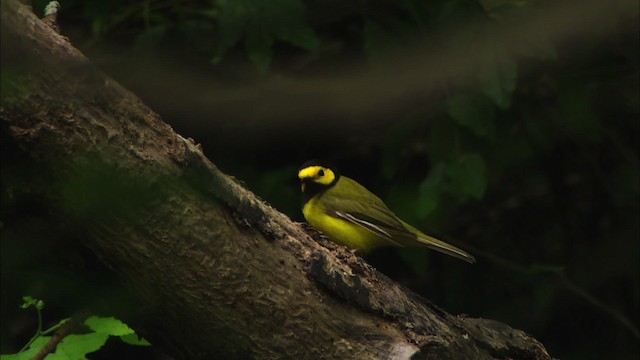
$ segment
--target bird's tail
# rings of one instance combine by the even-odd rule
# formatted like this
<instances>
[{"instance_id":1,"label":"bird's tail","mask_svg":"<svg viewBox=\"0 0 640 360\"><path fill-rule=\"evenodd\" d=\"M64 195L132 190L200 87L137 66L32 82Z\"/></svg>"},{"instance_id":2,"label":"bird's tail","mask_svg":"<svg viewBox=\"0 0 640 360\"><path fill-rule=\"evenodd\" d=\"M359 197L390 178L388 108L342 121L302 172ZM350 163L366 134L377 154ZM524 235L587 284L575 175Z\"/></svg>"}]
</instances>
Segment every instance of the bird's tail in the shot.
<instances>
[{"instance_id":1,"label":"bird's tail","mask_svg":"<svg viewBox=\"0 0 640 360\"><path fill-rule=\"evenodd\" d=\"M424 234L410 225L402 222L405 227L409 230L415 233L418 241L426 246L426 247L457 258L465 261L469 263L475 263L476 261L474 256L454 246L430 236Z\"/></svg>"},{"instance_id":2,"label":"bird's tail","mask_svg":"<svg viewBox=\"0 0 640 360\"><path fill-rule=\"evenodd\" d=\"M477 262L474 256L454 246L437 239L424 234L417 235L418 240L426 246L432 249L465 261L471 263Z\"/></svg>"}]
</instances>

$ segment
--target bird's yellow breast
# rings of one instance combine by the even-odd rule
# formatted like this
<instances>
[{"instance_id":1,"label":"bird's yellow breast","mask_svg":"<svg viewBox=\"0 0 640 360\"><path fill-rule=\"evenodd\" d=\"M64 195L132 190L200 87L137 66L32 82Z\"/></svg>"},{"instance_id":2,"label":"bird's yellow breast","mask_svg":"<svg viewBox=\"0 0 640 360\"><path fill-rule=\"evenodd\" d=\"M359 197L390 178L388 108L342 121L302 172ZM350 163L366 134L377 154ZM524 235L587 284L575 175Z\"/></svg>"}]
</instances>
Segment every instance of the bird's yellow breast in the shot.
<instances>
[{"instance_id":1,"label":"bird's yellow breast","mask_svg":"<svg viewBox=\"0 0 640 360\"><path fill-rule=\"evenodd\" d=\"M366 229L355 225L342 219L328 215L319 200L319 195L308 201L303 208L303 213L308 223L313 227L321 232L335 242L355 250L369 250L377 247L389 245L388 241Z\"/></svg>"}]
</instances>

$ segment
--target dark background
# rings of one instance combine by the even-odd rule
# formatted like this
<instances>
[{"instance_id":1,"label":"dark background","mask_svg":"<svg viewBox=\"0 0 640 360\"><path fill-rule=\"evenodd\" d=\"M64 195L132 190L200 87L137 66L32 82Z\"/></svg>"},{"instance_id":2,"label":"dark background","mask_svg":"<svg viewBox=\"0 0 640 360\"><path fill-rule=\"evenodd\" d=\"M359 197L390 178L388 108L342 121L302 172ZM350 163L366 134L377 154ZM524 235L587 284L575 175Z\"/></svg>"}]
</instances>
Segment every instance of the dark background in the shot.
<instances>
[{"instance_id":1,"label":"dark background","mask_svg":"<svg viewBox=\"0 0 640 360\"><path fill-rule=\"evenodd\" d=\"M64 35L105 72L138 95L181 135L197 140L214 163L294 220L302 221L296 173L299 165L310 158L324 158L380 196L400 217L419 228L471 251L479 260L474 266L422 249L384 249L367 258L378 269L451 312L496 319L532 334L546 346L552 356L564 359L635 359L639 350L640 169L639 164L639 30L637 1L416 0L382 1L221 0L217 1L95 1L62 1L60 24ZM90 304L113 309L123 297L88 252L71 253L47 244L56 235L28 199L13 200L2 187L2 353L16 352L35 331L35 314L18 309L22 294L45 299L45 321L53 323ZM155 351L110 344L91 358L130 357L160 357ZM34 11L40 15L47 1L34 1Z\"/></svg>"}]
</instances>

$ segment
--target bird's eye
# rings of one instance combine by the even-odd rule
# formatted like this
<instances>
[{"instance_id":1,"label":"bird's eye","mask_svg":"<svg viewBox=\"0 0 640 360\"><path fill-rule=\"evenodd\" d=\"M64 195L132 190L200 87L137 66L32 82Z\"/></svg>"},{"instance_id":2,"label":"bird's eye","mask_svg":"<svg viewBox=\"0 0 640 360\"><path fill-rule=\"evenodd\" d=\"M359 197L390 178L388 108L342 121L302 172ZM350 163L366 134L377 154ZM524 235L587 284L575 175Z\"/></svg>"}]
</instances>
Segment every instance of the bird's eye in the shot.
<instances>
[{"instance_id":1,"label":"bird's eye","mask_svg":"<svg viewBox=\"0 0 640 360\"><path fill-rule=\"evenodd\" d=\"M318 172L318 176L322 177L323 176L325 175L323 170L319 170Z\"/></svg>"}]
</instances>

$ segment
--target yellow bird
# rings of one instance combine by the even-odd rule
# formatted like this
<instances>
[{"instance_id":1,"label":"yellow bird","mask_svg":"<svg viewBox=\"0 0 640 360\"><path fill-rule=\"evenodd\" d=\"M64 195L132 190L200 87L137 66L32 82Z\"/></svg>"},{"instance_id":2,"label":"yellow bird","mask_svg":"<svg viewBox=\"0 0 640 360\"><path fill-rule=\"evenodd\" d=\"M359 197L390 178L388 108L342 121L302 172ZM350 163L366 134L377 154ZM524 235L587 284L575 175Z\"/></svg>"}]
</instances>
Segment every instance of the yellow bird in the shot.
<instances>
[{"instance_id":1,"label":"yellow bird","mask_svg":"<svg viewBox=\"0 0 640 360\"><path fill-rule=\"evenodd\" d=\"M424 246L471 263L475 262L475 257L456 247L427 235L401 220L386 206L382 200L355 181L340 174L334 167L316 160L312 160L302 165L298 172L304 199L303 214L309 224L326 235L330 239L335 242L346 246L357 251L368 251L375 248L386 246Z\"/></svg>"}]
</instances>

